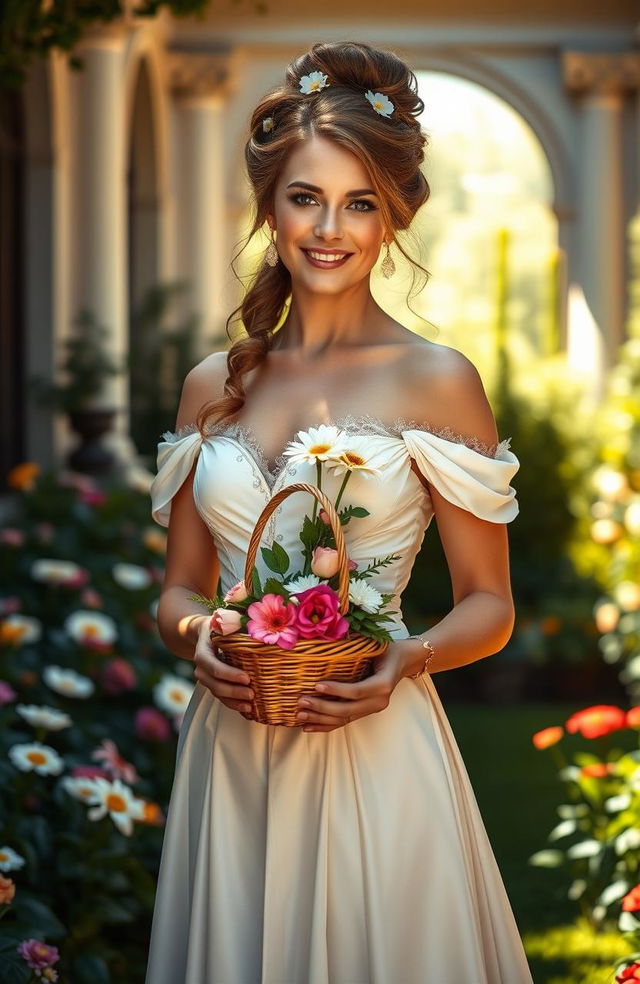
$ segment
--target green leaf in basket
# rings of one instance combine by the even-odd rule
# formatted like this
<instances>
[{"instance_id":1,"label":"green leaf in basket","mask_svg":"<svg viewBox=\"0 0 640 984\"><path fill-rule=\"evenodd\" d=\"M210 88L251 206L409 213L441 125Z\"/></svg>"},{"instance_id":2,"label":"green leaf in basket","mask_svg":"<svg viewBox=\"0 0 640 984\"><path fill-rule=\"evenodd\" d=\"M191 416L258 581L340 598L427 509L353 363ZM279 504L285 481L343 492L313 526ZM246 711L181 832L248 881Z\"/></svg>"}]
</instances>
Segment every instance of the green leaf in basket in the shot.
<instances>
[{"instance_id":1,"label":"green leaf in basket","mask_svg":"<svg viewBox=\"0 0 640 984\"><path fill-rule=\"evenodd\" d=\"M351 518L362 518L370 514L368 510L363 507L354 506L347 506L340 510L339 515L341 525L347 525Z\"/></svg>"},{"instance_id":2,"label":"green leaf in basket","mask_svg":"<svg viewBox=\"0 0 640 984\"><path fill-rule=\"evenodd\" d=\"M305 547L308 549L315 545L317 534L317 525L305 514L301 531L299 537Z\"/></svg>"},{"instance_id":3,"label":"green leaf in basket","mask_svg":"<svg viewBox=\"0 0 640 984\"><path fill-rule=\"evenodd\" d=\"M266 579L264 586L264 594L271 593L280 595L287 600L289 600L290 595L283 583L276 578L270 578L272 577Z\"/></svg>"},{"instance_id":4,"label":"green leaf in basket","mask_svg":"<svg viewBox=\"0 0 640 984\"><path fill-rule=\"evenodd\" d=\"M258 597L258 598L262 596L262 589L260 580L258 572L254 566L252 573L252 592L254 596Z\"/></svg>"},{"instance_id":5,"label":"green leaf in basket","mask_svg":"<svg viewBox=\"0 0 640 984\"><path fill-rule=\"evenodd\" d=\"M265 547L261 548L261 552L266 565L276 573L285 575L290 565L289 555L280 544L274 541L271 549Z\"/></svg>"}]
</instances>

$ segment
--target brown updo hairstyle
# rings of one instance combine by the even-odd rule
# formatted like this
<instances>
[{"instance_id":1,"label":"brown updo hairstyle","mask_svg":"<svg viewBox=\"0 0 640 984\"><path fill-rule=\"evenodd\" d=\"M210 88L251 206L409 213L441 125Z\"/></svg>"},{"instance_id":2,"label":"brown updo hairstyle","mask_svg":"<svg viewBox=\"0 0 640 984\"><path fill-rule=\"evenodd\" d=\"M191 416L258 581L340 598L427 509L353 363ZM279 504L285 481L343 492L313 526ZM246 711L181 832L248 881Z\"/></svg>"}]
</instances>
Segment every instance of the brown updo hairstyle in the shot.
<instances>
[{"instance_id":1,"label":"brown updo hairstyle","mask_svg":"<svg viewBox=\"0 0 640 984\"><path fill-rule=\"evenodd\" d=\"M427 138L417 119L425 107L417 92L417 77L396 54L360 42L315 43L308 52L294 59L287 68L284 82L259 101L251 117L249 138L245 146L245 158L256 210L253 225L240 251L233 257L232 266L251 238L261 229L273 207L275 187L288 155L297 144L317 134L330 139L356 155L366 167L378 197L381 216L387 230L406 230L422 204L429 200L430 188L421 168ZM274 268L263 262L239 305L225 322L228 336L231 322L240 319L246 332L230 348L227 355L228 374L222 397L202 407L196 422L203 434L210 418L218 421L237 412L246 401L242 375L259 365L270 349L274 333L291 293L291 276L280 259ZM368 89L388 96L395 108L389 117L376 112L364 96ZM328 77L328 85L308 95L300 90L300 78L318 70ZM428 272L410 257L396 238L396 245L413 267L413 288L416 267L428 278ZM266 131L263 120L271 116L274 127Z\"/></svg>"}]
</instances>

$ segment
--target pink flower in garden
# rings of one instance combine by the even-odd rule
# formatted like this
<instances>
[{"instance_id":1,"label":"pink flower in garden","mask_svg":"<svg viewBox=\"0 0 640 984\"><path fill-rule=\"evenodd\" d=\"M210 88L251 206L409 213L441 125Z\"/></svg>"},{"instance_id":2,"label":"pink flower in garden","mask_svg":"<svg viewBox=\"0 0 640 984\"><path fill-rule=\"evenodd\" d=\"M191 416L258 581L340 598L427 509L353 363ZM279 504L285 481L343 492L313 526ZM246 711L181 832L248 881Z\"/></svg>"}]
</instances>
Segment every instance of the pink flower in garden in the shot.
<instances>
[{"instance_id":1,"label":"pink flower in garden","mask_svg":"<svg viewBox=\"0 0 640 984\"><path fill-rule=\"evenodd\" d=\"M0 707L16 699L17 694L13 689L10 684L0 679Z\"/></svg>"},{"instance_id":2,"label":"pink flower in garden","mask_svg":"<svg viewBox=\"0 0 640 984\"><path fill-rule=\"evenodd\" d=\"M339 599L337 593L325 583L307 589L298 595L297 616L297 627L299 635L303 638L315 638L331 640L336 640L344 637L349 631L349 621L339 613Z\"/></svg>"},{"instance_id":3,"label":"pink flower in garden","mask_svg":"<svg viewBox=\"0 0 640 984\"><path fill-rule=\"evenodd\" d=\"M88 571L82 567L75 576L65 581L65 586L71 588L81 588L85 586L89 580L90 576Z\"/></svg>"},{"instance_id":4,"label":"pink flower in garden","mask_svg":"<svg viewBox=\"0 0 640 984\"><path fill-rule=\"evenodd\" d=\"M92 758L103 762L105 767L109 773L110 778L121 779L125 782L131 785L138 781L139 777L134 765L126 761L120 754L116 745L112 740L107 738L103 740L101 746L93 751Z\"/></svg>"},{"instance_id":5,"label":"pink flower in garden","mask_svg":"<svg viewBox=\"0 0 640 984\"><path fill-rule=\"evenodd\" d=\"M277 645L284 649L294 648L298 640L298 634L296 626L297 606L290 602L286 602L281 595L266 593L261 600L252 603L247 610L249 617L247 628L249 635L265 643Z\"/></svg>"},{"instance_id":6,"label":"pink flower in garden","mask_svg":"<svg viewBox=\"0 0 640 984\"><path fill-rule=\"evenodd\" d=\"M46 944L39 940L32 938L23 941L18 945L17 950L31 969L40 969L50 967L59 960L59 953L57 947Z\"/></svg>"},{"instance_id":7,"label":"pink flower in garden","mask_svg":"<svg viewBox=\"0 0 640 984\"><path fill-rule=\"evenodd\" d=\"M70 774L72 778L86 778L91 779L99 777L108 779L110 777L108 772L104 769L97 766L80 764L73 767Z\"/></svg>"},{"instance_id":8,"label":"pink flower in garden","mask_svg":"<svg viewBox=\"0 0 640 984\"><path fill-rule=\"evenodd\" d=\"M169 722L162 714L152 707L145 706L140 708L136 713L135 718L135 728L137 736L142 739L157 742L164 742L168 740L171 735L171 730Z\"/></svg>"},{"instance_id":9,"label":"pink flower in garden","mask_svg":"<svg viewBox=\"0 0 640 984\"><path fill-rule=\"evenodd\" d=\"M137 678L135 670L129 662L123 658L115 658L108 661L102 669L100 677L102 685L105 691L112 695L119 695L134 689L137 683Z\"/></svg>"},{"instance_id":10,"label":"pink flower in garden","mask_svg":"<svg viewBox=\"0 0 640 984\"><path fill-rule=\"evenodd\" d=\"M81 596L81 603L88 608L103 608L103 600L101 595L96 590L91 587L87 587L83 592Z\"/></svg>"},{"instance_id":11,"label":"pink flower in garden","mask_svg":"<svg viewBox=\"0 0 640 984\"><path fill-rule=\"evenodd\" d=\"M106 500L107 496L102 490L96 489L87 489L81 488L78 494L78 498L85 504L92 506L101 506Z\"/></svg>"},{"instance_id":12,"label":"pink flower in garden","mask_svg":"<svg viewBox=\"0 0 640 984\"><path fill-rule=\"evenodd\" d=\"M316 547L313 552L311 563L311 570L317 577L328 578L332 576L338 571L339 563L337 550L326 547Z\"/></svg>"},{"instance_id":13,"label":"pink flower in garden","mask_svg":"<svg viewBox=\"0 0 640 984\"><path fill-rule=\"evenodd\" d=\"M218 608L213 613L210 620L210 630L219 634L226 635L239 631L241 623L241 613L230 609Z\"/></svg>"},{"instance_id":14,"label":"pink flower in garden","mask_svg":"<svg viewBox=\"0 0 640 984\"><path fill-rule=\"evenodd\" d=\"M224 601L230 603L239 602L244 600L249 596L245 586L244 580L241 580L234 585L224 596Z\"/></svg>"},{"instance_id":15,"label":"pink flower in garden","mask_svg":"<svg viewBox=\"0 0 640 984\"><path fill-rule=\"evenodd\" d=\"M8 546L18 547L24 544L24 533L21 529L7 527L0 531L0 542L5 544Z\"/></svg>"}]
</instances>

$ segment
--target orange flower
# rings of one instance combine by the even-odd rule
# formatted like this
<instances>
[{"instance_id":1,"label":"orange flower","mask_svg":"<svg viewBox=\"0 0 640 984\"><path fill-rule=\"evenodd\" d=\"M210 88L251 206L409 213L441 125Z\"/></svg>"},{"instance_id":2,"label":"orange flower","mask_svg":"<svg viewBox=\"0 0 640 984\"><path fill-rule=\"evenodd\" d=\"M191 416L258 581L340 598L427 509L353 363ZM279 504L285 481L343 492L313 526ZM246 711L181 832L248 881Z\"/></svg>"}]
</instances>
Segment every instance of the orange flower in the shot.
<instances>
[{"instance_id":1,"label":"orange flower","mask_svg":"<svg viewBox=\"0 0 640 984\"><path fill-rule=\"evenodd\" d=\"M0 644L8 644L6 645L18 644L25 632L24 626L11 624L3 620L0 624Z\"/></svg>"},{"instance_id":2,"label":"orange flower","mask_svg":"<svg viewBox=\"0 0 640 984\"><path fill-rule=\"evenodd\" d=\"M640 727L640 705L631 708L627 713L626 722L627 727Z\"/></svg>"},{"instance_id":3,"label":"orange flower","mask_svg":"<svg viewBox=\"0 0 640 984\"><path fill-rule=\"evenodd\" d=\"M145 800L141 820L144 823L151 825L161 826L164 822L164 815L158 804L154 802Z\"/></svg>"},{"instance_id":4,"label":"orange flower","mask_svg":"<svg viewBox=\"0 0 640 984\"><path fill-rule=\"evenodd\" d=\"M558 616L550 615L543 618L540 623L541 630L543 635L553 635L558 633L562 627L562 621Z\"/></svg>"},{"instance_id":5,"label":"orange flower","mask_svg":"<svg viewBox=\"0 0 640 984\"><path fill-rule=\"evenodd\" d=\"M539 749L544 749L558 742L562 737L564 733L564 729L560 726L553 726L541 730L535 733L532 738L534 746Z\"/></svg>"},{"instance_id":6,"label":"orange flower","mask_svg":"<svg viewBox=\"0 0 640 984\"><path fill-rule=\"evenodd\" d=\"M581 776L596 778L605 778L612 770L612 764L603 762L589 763L581 768Z\"/></svg>"},{"instance_id":7,"label":"orange flower","mask_svg":"<svg viewBox=\"0 0 640 984\"><path fill-rule=\"evenodd\" d=\"M40 466L34 462L23 462L9 471L6 481L10 487L25 491L31 491L34 487L36 478L40 472Z\"/></svg>"},{"instance_id":8,"label":"orange flower","mask_svg":"<svg viewBox=\"0 0 640 984\"><path fill-rule=\"evenodd\" d=\"M566 723L566 729L570 733L580 732L583 737L590 739L603 736L626 727L626 712L616 706L608 705L595 705L577 712L570 716Z\"/></svg>"},{"instance_id":9,"label":"orange flower","mask_svg":"<svg viewBox=\"0 0 640 984\"><path fill-rule=\"evenodd\" d=\"M0 904L10 904L15 895L15 884L11 878L6 878L0 874Z\"/></svg>"},{"instance_id":10,"label":"orange flower","mask_svg":"<svg viewBox=\"0 0 640 984\"><path fill-rule=\"evenodd\" d=\"M621 905L623 911L635 912L640 910L640 884L638 884L625 895L622 900Z\"/></svg>"}]
</instances>

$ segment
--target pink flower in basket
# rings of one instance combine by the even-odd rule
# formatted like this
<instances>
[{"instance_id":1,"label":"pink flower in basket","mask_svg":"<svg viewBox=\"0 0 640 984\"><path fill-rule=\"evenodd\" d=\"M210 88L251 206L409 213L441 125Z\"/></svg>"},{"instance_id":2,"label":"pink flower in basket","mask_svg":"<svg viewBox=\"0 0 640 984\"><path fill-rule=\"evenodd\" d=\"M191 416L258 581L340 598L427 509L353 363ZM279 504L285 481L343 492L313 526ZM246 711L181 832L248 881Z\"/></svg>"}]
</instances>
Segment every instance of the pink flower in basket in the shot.
<instances>
[{"instance_id":1,"label":"pink flower in basket","mask_svg":"<svg viewBox=\"0 0 640 984\"><path fill-rule=\"evenodd\" d=\"M241 623L241 613L231 609L219 608L213 612L210 621L210 630L219 634L226 635L239 631Z\"/></svg>"},{"instance_id":2,"label":"pink flower in basket","mask_svg":"<svg viewBox=\"0 0 640 984\"><path fill-rule=\"evenodd\" d=\"M249 620L246 627L249 635L265 643L277 645L283 649L294 648L298 640L297 621L297 606L291 602L287 602L280 594L266 593L261 600L251 603L247 609Z\"/></svg>"},{"instance_id":3,"label":"pink flower in basket","mask_svg":"<svg viewBox=\"0 0 640 984\"><path fill-rule=\"evenodd\" d=\"M229 590L224 596L224 601L230 603L240 602L246 599L248 595L245 585L244 580L241 580L231 588Z\"/></svg>"},{"instance_id":4,"label":"pink flower in basket","mask_svg":"<svg viewBox=\"0 0 640 984\"><path fill-rule=\"evenodd\" d=\"M319 577L329 578L337 572L339 567L338 552L332 548L318 546L314 549L311 562L311 571Z\"/></svg>"},{"instance_id":5,"label":"pink flower in basket","mask_svg":"<svg viewBox=\"0 0 640 984\"><path fill-rule=\"evenodd\" d=\"M297 627L299 635L304 638L315 638L329 640L337 640L342 638L349 632L349 621L339 612L339 599L336 591L324 583L309 588L297 595L298 600L297 611Z\"/></svg>"}]
</instances>

